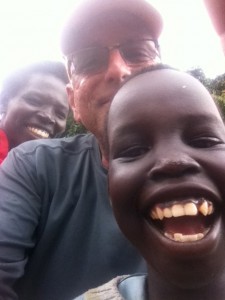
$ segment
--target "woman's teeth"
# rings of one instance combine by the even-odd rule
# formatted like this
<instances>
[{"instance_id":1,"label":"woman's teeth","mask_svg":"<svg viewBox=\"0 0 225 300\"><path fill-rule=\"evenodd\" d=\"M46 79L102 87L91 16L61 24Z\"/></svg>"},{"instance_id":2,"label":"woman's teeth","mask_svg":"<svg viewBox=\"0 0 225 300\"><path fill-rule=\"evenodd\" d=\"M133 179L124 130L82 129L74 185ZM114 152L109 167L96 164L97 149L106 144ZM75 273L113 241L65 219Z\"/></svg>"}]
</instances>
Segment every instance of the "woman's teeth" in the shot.
<instances>
[{"instance_id":1,"label":"woman's teeth","mask_svg":"<svg viewBox=\"0 0 225 300\"><path fill-rule=\"evenodd\" d=\"M49 138L49 133L47 131L33 127L27 126L29 127L27 127L29 131L30 131L34 134L40 137L41 138Z\"/></svg>"}]
</instances>

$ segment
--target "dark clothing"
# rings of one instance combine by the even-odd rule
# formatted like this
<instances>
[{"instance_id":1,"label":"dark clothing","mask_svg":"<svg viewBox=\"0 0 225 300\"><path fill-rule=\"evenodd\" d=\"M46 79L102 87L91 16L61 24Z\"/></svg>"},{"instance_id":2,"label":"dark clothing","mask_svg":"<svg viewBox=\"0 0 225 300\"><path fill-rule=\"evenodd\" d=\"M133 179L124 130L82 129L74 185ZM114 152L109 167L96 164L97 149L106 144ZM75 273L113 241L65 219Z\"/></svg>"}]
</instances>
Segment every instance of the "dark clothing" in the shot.
<instances>
[{"instance_id":1,"label":"dark clothing","mask_svg":"<svg viewBox=\"0 0 225 300\"><path fill-rule=\"evenodd\" d=\"M118 275L137 272L145 270L144 263L135 250L121 234L114 219L108 199L106 173L101 163L98 145L93 135L80 135L70 138L27 142L12 150L0 168L0 294L4 299L17 299L12 289L12 285L20 300L64 300L71 299L88 289L99 285Z\"/></svg>"},{"instance_id":2,"label":"dark clothing","mask_svg":"<svg viewBox=\"0 0 225 300\"><path fill-rule=\"evenodd\" d=\"M147 299L147 275L136 274L129 276L120 276L115 278L109 282L99 287L90 290L73 300L131 300L143 300Z\"/></svg>"}]
</instances>

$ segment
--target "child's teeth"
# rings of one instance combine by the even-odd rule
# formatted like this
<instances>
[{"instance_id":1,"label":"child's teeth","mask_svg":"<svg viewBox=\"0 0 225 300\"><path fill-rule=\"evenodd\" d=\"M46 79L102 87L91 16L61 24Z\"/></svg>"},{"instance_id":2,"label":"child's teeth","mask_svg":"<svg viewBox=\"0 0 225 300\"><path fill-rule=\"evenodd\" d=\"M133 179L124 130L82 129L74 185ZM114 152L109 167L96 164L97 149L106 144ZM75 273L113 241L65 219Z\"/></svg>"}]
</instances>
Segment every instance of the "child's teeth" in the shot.
<instances>
[{"instance_id":1,"label":"child's teeth","mask_svg":"<svg viewBox=\"0 0 225 300\"><path fill-rule=\"evenodd\" d=\"M197 215L198 211L198 210L195 204L193 203L188 203L184 205L185 216L186 215L192 216Z\"/></svg>"},{"instance_id":2,"label":"child's teeth","mask_svg":"<svg viewBox=\"0 0 225 300\"><path fill-rule=\"evenodd\" d=\"M170 208L165 208L163 212L164 212L164 217L169 218L171 218L173 216L172 211Z\"/></svg>"},{"instance_id":3,"label":"child's teeth","mask_svg":"<svg viewBox=\"0 0 225 300\"><path fill-rule=\"evenodd\" d=\"M193 202L191 201L184 204L178 203L174 204L171 202L172 203L167 203L165 208L162 207L162 205L155 205L153 209L152 209L150 213L150 217L154 220L155 219L163 220L163 218L179 217L186 216L195 216L199 213L200 213L205 216L212 214L214 210L211 202L204 199L201 199L201 200Z\"/></svg>"},{"instance_id":4,"label":"child's teeth","mask_svg":"<svg viewBox=\"0 0 225 300\"><path fill-rule=\"evenodd\" d=\"M177 217L182 216L185 214L184 211L184 209L182 205L178 204L174 205L172 207L172 213L173 217Z\"/></svg>"},{"instance_id":5,"label":"child's teeth","mask_svg":"<svg viewBox=\"0 0 225 300\"><path fill-rule=\"evenodd\" d=\"M199 210L205 217L208 213L208 204L206 200L205 199L200 207L199 206Z\"/></svg>"},{"instance_id":6,"label":"child's teeth","mask_svg":"<svg viewBox=\"0 0 225 300\"><path fill-rule=\"evenodd\" d=\"M184 235L181 233L176 233L172 235L165 233L165 236L170 239L178 242L191 242L201 240L204 236L204 234L202 233L195 234L189 235Z\"/></svg>"},{"instance_id":7,"label":"child's teeth","mask_svg":"<svg viewBox=\"0 0 225 300\"><path fill-rule=\"evenodd\" d=\"M164 216L162 209L160 207L156 207L156 217L157 219L157 215L159 219L162 220Z\"/></svg>"}]
</instances>

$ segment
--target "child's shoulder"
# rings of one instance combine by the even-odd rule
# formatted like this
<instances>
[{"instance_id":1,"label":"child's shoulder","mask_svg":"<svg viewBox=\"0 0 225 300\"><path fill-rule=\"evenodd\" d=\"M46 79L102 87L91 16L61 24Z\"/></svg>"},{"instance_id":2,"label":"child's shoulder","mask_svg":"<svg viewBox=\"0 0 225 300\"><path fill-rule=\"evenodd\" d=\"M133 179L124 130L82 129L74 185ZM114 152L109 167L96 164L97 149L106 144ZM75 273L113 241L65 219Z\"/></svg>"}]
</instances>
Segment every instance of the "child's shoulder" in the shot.
<instances>
[{"instance_id":1,"label":"child's shoulder","mask_svg":"<svg viewBox=\"0 0 225 300\"><path fill-rule=\"evenodd\" d=\"M140 274L136 274L128 276L130 275L119 276L111 280L107 283L103 285L96 288L91 289L79 297L75 298L75 300L109 300L107 299L116 300L123 300L125 299L130 300L134 300L138 299L140 300L145 299L145 293L146 279L146 275Z\"/></svg>"}]
</instances>

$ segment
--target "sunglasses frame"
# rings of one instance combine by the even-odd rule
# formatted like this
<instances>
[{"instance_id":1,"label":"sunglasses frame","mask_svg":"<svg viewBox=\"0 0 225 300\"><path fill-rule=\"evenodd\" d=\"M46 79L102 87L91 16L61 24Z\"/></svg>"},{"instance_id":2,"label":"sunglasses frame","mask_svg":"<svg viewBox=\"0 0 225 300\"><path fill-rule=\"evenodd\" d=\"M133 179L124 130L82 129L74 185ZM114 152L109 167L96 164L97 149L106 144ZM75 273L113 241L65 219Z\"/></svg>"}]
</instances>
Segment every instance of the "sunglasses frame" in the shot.
<instances>
[{"instance_id":1,"label":"sunglasses frame","mask_svg":"<svg viewBox=\"0 0 225 300\"><path fill-rule=\"evenodd\" d=\"M86 50L93 49L100 49L104 48L108 50L108 54L111 50L118 49L124 61L129 65L129 62L127 62L126 57L124 57L123 51L120 51L120 48L133 43L136 42L141 42L145 41L148 42L153 42L155 46L156 54L156 56L160 59L161 59L160 50L159 44L157 39L153 39L149 38L147 39L143 39L117 44L110 46L105 46L99 47L101 46L82 48L84 49L77 50L69 54L64 57L65 58L67 63L67 67L69 78L73 77L72 76L72 74L80 75L86 73L78 72L77 74L73 65L73 57L76 56L77 53L82 52ZM104 69L99 69L99 71L90 72L90 74L96 74L101 72L105 69L103 68ZM107 66L104 67L107 68Z\"/></svg>"}]
</instances>

